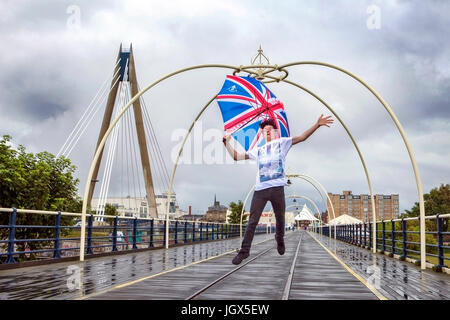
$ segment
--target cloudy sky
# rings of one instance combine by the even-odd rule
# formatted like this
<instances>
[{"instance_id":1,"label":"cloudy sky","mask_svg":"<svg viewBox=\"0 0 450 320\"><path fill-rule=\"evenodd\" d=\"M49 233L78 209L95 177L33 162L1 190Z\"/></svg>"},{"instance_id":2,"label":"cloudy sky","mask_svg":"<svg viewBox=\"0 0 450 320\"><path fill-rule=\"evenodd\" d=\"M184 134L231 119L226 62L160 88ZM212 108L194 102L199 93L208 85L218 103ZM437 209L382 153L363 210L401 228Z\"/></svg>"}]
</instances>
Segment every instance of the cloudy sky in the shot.
<instances>
[{"instance_id":1,"label":"cloudy sky","mask_svg":"<svg viewBox=\"0 0 450 320\"><path fill-rule=\"evenodd\" d=\"M3 46L0 55L0 133L12 135L14 145L23 144L32 152L46 150L56 154L107 77L111 76L120 43L127 47L132 42L141 88L173 70L196 64L219 63L235 65L249 64L260 44L272 64L311 60L336 64L359 75L378 91L391 106L404 128L416 156L425 192L450 180L450 91L450 43L448 39L450 3L446 1L225 1L21 1L2 1L0 13L0 39ZM366 160L375 193L400 194L400 210L409 209L418 198L412 166L402 139L388 114L371 94L354 80L336 71L317 66L297 66L289 69L289 78L314 91L336 110L353 134ZM172 166L171 154L180 141L172 139L173 133L188 127L199 110L219 90L228 71L220 68L185 73L165 81L145 94L144 98L169 172ZM305 142L292 147L287 159L288 170L313 176L334 194L350 189L357 194L369 192L364 172L356 151L341 125L336 121L331 128L321 128ZM244 198L255 179L256 164L200 164L181 164L174 182L179 204L183 210L192 204L194 213L203 212L213 201L215 193L223 205ZM321 104L305 93L286 84L273 84L269 86L285 104L292 134L300 134L314 123L321 113L329 113ZM70 156L76 165L82 193L96 142L103 110L97 114ZM207 138L206 132L218 132L223 126L218 106L214 103L202 116L199 141ZM309 196L323 209L318 193L304 181L296 181L286 192ZM110 195L120 195L120 179L111 179ZM221 141L205 140L202 147L221 149Z\"/></svg>"}]
</instances>

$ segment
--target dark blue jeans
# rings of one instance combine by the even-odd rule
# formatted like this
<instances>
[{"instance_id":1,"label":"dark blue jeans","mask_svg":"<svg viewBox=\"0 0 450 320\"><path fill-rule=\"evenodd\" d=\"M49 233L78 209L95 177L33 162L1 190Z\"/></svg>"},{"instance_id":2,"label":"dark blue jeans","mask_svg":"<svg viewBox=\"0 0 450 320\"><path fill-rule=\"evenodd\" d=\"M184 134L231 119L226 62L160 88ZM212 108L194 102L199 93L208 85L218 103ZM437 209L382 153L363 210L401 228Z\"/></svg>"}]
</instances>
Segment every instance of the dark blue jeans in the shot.
<instances>
[{"instance_id":1,"label":"dark blue jeans","mask_svg":"<svg viewBox=\"0 0 450 320\"><path fill-rule=\"evenodd\" d=\"M285 202L284 185L279 187L273 187L257 191L254 192L251 204L249 221L242 241L241 252L245 253L249 253L252 241L254 237L255 230L265 206L268 201L270 201L272 205L276 220L276 233L275 238L278 243L283 242L285 223Z\"/></svg>"}]
</instances>

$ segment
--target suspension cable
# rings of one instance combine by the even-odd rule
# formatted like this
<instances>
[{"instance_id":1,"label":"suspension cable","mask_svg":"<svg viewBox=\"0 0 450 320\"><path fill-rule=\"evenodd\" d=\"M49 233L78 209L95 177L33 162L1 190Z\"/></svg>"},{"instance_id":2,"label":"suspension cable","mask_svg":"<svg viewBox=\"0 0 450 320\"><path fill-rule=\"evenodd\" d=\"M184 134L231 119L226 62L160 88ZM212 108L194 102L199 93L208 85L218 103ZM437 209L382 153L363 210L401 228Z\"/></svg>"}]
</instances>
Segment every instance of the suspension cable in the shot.
<instances>
[{"instance_id":1,"label":"suspension cable","mask_svg":"<svg viewBox=\"0 0 450 320\"><path fill-rule=\"evenodd\" d=\"M119 71L118 69L112 76L108 76L102 84L94 97L73 129L57 154L57 158L62 154L68 149L70 144L74 139L82 126L91 112L96 106L105 93L107 89L105 86L109 80L110 81L115 78L115 77ZM115 69L120 61L120 59L114 67ZM113 86L110 89L111 92ZM102 92L100 96L98 95Z\"/></svg>"},{"instance_id":2,"label":"suspension cable","mask_svg":"<svg viewBox=\"0 0 450 320\"><path fill-rule=\"evenodd\" d=\"M74 148L77 144L79 140L86 130L93 119L95 115L101 107L106 98L107 95L105 95L99 105L99 106L91 116L91 117L87 122L87 123L82 131L78 136L78 137L74 143L72 145L71 149L67 152L66 153L66 157L68 157ZM114 83L113 86L118 82L120 77L117 77L117 78Z\"/></svg>"}]
</instances>

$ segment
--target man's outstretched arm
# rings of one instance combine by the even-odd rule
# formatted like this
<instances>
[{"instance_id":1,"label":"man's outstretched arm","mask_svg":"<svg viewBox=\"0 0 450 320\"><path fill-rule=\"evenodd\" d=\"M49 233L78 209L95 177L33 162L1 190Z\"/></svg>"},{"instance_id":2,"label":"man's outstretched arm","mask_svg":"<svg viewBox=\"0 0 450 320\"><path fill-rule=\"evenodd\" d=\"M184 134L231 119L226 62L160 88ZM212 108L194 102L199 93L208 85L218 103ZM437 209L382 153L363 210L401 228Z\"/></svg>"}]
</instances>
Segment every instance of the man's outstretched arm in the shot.
<instances>
[{"instance_id":1,"label":"man's outstretched arm","mask_svg":"<svg viewBox=\"0 0 450 320\"><path fill-rule=\"evenodd\" d=\"M329 124L332 124L334 120L330 118L332 117L331 116L323 117L323 113L321 115L315 124L300 135L298 136L294 136L292 139L292 145L296 144L300 142L304 141L316 131L319 127L324 125L330 128Z\"/></svg>"},{"instance_id":2,"label":"man's outstretched arm","mask_svg":"<svg viewBox=\"0 0 450 320\"><path fill-rule=\"evenodd\" d=\"M229 135L225 135L223 138L223 142L228 152L232 158L236 161L249 159L249 158L246 153L238 153L232 146L230 142L231 136Z\"/></svg>"}]
</instances>

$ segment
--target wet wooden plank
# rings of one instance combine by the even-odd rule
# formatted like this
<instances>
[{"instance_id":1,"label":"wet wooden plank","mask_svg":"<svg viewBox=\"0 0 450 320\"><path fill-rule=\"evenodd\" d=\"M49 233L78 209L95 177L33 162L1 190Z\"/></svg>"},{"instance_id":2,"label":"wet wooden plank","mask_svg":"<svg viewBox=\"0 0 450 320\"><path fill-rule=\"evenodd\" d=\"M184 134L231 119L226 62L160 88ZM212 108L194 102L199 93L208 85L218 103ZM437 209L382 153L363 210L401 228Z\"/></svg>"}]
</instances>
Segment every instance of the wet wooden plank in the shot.
<instances>
[{"instance_id":1,"label":"wet wooden plank","mask_svg":"<svg viewBox=\"0 0 450 320\"><path fill-rule=\"evenodd\" d=\"M356 299L379 299L369 289L351 274L309 235L305 233L300 246L300 253L296 262L289 299L295 300L306 299L337 299L341 300Z\"/></svg>"},{"instance_id":2,"label":"wet wooden plank","mask_svg":"<svg viewBox=\"0 0 450 320\"><path fill-rule=\"evenodd\" d=\"M16 269L4 270L0 271L0 300L25 299L71 299L80 297L84 295L102 291L120 284L208 258L237 248L240 244L239 238L235 238L213 242L190 244L183 246L166 249L160 249L123 255L93 258L82 263L78 261L53 264ZM68 278L72 275L67 273L69 267L79 268L81 277L81 289L70 289L67 284ZM255 236L255 242L273 238L272 234Z\"/></svg>"},{"instance_id":3,"label":"wet wooden plank","mask_svg":"<svg viewBox=\"0 0 450 320\"><path fill-rule=\"evenodd\" d=\"M367 280L370 275L367 271L370 266L376 266L380 272L380 287L379 291L389 299L400 300L433 299L446 300L450 299L450 276L447 274L438 273L431 270L423 270L411 263L392 258L379 253L373 254L370 250L355 246L338 240L331 239L318 235L314 235L324 244L357 273L362 277Z\"/></svg>"}]
</instances>

